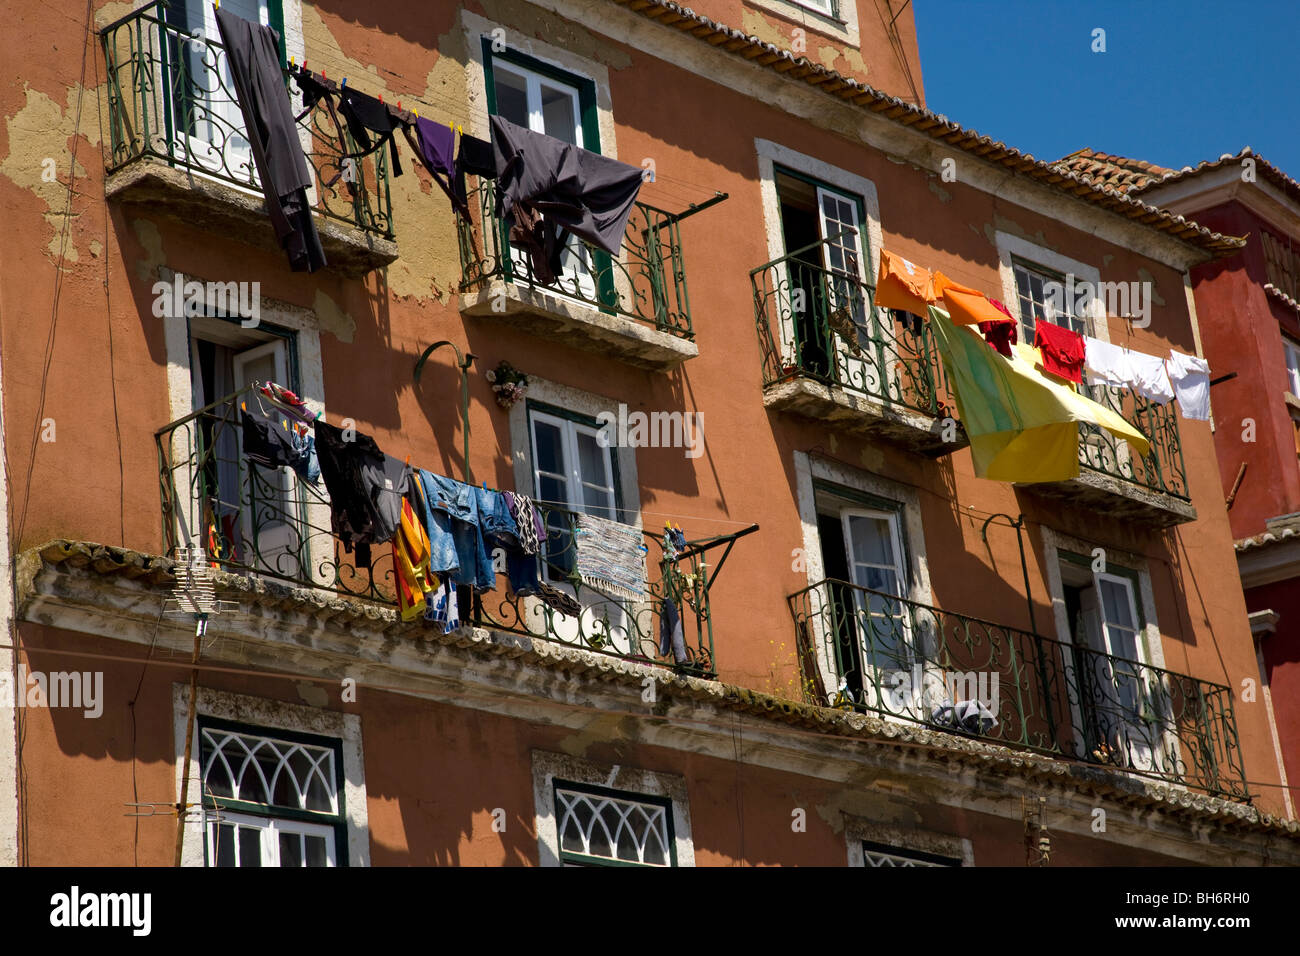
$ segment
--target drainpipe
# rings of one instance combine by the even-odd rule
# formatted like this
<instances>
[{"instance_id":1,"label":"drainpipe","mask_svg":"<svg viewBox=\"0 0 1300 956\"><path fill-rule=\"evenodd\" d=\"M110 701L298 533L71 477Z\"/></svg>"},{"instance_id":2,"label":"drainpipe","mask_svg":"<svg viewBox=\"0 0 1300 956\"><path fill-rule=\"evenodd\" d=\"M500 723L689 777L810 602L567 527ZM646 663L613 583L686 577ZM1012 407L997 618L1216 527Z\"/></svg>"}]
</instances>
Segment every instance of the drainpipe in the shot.
<instances>
[{"instance_id":1,"label":"drainpipe","mask_svg":"<svg viewBox=\"0 0 1300 956\"><path fill-rule=\"evenodd\" d=\"M468 417L469 394L468 389L469 369L476 357L473 353L462 354L458 346L448 340L442 340L426 348L416 361L413 374L414 382L419 385L424 365L433 352L444 345L449 346L454 350L461 373L461 410L463 437L464 470L466 483L474 485L469 456L469 441L470 427Z\"/></svg>"}]
</instances>

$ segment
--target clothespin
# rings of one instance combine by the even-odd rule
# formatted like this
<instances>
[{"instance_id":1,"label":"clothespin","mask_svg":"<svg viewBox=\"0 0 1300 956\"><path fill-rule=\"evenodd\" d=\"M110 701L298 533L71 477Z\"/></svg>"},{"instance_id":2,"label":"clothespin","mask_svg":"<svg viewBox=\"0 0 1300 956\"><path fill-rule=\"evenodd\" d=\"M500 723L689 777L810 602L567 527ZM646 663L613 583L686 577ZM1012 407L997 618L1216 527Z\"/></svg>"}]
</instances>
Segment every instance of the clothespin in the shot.
<instances>
[{"instance_id":1,"label":"clothespin","mask_svg":"<svg viewBox=\"0 0 1300 956\"><path fill-rule=\"evenodd\" d=\"M296 66L295 57L291 55L290 60L291 64L291 68Z\"/></svg>"},{"instance_id":2,"label":"clothespin","mask_svg":"<svg viewBox=\"0 0 1300 956\"><path fill-rule=\"evenodd\" d=\"M417 120L419 117L418 107L413 109L413 114Z\"/></svg>"},{"instance_id":3,"label":"clothespin","mask_svg":"<svg viewBox=\"0 0 1300 956\"><path fill-rule=\"evenodd\" d=\"M346 87L347 79L348 78L344 77L341 82L341 87Z\"/></svg>"},{"instance_id":4,"label":"clothespin","mask_svg":"<svg viewBox=\"0 0 1300 956\"><path fill-rule=\"evenodd\" d=\"M400 110L402 109L402 105L400 100L398 100L397 103L397 109ZM381 99L382 102L382 96L380 99Z\"/></svg>"},{"instance_id":5,"label":"clothespin","mask_svg":"<svg viewBox=\"0 0 1300 956\"><path fill-rule=\"evenodd\" d=\"M381 104L384 102L382 94L378 94L378 99Z\"/></svg>"}]
</instances>

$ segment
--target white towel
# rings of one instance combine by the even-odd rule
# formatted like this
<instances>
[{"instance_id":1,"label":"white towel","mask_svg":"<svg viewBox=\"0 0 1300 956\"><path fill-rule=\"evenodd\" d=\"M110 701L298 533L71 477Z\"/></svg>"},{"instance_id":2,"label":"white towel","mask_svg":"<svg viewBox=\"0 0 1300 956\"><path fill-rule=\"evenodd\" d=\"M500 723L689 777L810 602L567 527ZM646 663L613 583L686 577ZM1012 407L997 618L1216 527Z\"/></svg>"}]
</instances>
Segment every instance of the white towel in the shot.
<instances>
[{"instance_id":1,"label":"white towel","mask_svg":"<svg viewBox=\"0 0 1300 956\"><path fill-rule=\"evenodd\" d=\"M1171 350L1166 366L1183 417L1190 420L1208 421L1210 414L1210 396L1209 365L1204 359Z\"/></svg>"},{"instance_id":2,"label":"white towel","mask_svg":"<svg viewBox=\"0 0 1300 956\"><path fill-rule=\"evenodd\" d=\"M1119 387L1133 387L1133 372L1128 357L1128 350L1085 335L1085 366L1090 384L1101 384Z\"/></svg>"},{"instance_id":3,"label":"white towel","mask_svg":"<svg viewBox=\"0 0 1300 956\"><path fill-rule=\"evenodd\" d=\"M1132 373L1132 388L1138 393L1157 403L1164 404L1174 399L1174 392L1163 361L1160 357L1130 350L1125 350Z\"/></svg>"}]
</instances>

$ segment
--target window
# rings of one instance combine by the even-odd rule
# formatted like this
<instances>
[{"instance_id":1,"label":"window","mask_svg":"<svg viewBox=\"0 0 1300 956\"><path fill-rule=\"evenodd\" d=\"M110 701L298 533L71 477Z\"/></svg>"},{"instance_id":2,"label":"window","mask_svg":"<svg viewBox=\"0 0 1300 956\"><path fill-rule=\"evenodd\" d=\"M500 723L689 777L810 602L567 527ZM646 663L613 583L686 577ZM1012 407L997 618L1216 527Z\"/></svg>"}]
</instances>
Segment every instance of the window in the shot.
<instances>
[{"instance_id":1,"label":"window","mask_svg":"<svg viewBox=\"0 0 1300 956\"><path fill-rule=\"evenodd\" d=\"M872 335L867 325L869 307L864 286L869 249L861 226L865 220L863 198L832 187L816 179L779 166L774 171L787 275L771 277L774 285L788 290L788 302L782 302L781 313L792 317L792 327L781 330L787 352L805 372L824 378L835 377L833 334L855 347L867 346Z\"/></svg>"},{"instance_id":2,"label":"window","mask_svg":"<svg viewBox=\"0 0 1300 956\"><path fill-rule=\"evenodd\" d=\"M862 841L863 866L880 868L897 867L960 867L962 863L961 859L865 841Z\"/></svg>"},{"instance_id":3,"label":"window","mask_svg":"<svg viewBox=\"0 0 1300 956\"><path fill-rule=\"evenodd\" d=\"M653 866L664 867L677 865L674 844L671 799L631 793L558 780L554 781L554 810L559 842L561 864L567 866Z\"/></svg>"},{"instance_id":4,"label":"window","mask_svg":"<svg viewBox=\"0 0 1300 956\"><path fill-rule=\"evenodd\" d=\"M303 508L306 499L289 467L271 469L252 464L244 455L240 408L225 399L258 382L273 381L299 392L294 334L262 322L254 330L241 327L237 319L195 317L190 320L191 374L194 410L206 409L193 425L201 432L194 447L203 451L195 463L201 480L193 486L203 491L193 509L193 527L187 528L227 561L258 571L296 578L311 565L304 550ZM251 412L263 412L271 421L287 429L290 420L269 406L252 408L255 397L241 396Z\"/></svg>"},{"instance_id":5,"label":"window","mask_svg":"<svg viewBox=\"0 0 1300 956\"><path fill-rule=\"evenodd\" d=\"M1086 317L1077 315L1075 310L1076 302L1067 300L1066 276L1014 257L1012 261L1019 307L1022 341L1033 343L1035 322L1040 319L1069 328L1081 334L1091 334ZM1058 314L1055 307L1056 302L1063 306L1065 312Z\"/></svg>"},{"instance_id":6,"label":"window","mask_svg":"<svg viewBox=\"0 0 1300 956\"><path fill-rule=\"evenodd\" d=\"M187 158L205 170L258 181L226 55L207 44L221 42L214 5L203 0L173 0L165 10L166 21L176 32L177 38L170 43L167 55L174 74L168 86L173 95L171 126L174 154ZM283 9L280 0L226 0L228 9L245 20L274 27L281 38L281 59L285 58Z\"/></svg>"},{"instance_id":7,"label":"window","mask_svg":"<svg viewBox=\"0 0 1300 956\"><path fill-rule=\"evenodd\" d=\"M493 52L491 37L483 37L483 48L489 113L531 130L594 152L600 153L599 134L596 122L595 87L593 82L516 51ZM607 256L595 257L587 247L574 236L570 236L561 259L562 268L558 284L588 301L596 294L596 273L607 273ZM524 276L532 275L526 253L514 249L510 257L513 273Z\"/></svg>"},{"instance_id":8,"label":"window","mask_svg":"<svg viewBox=\"0 0 1300 956\"><path fill-rule=\"evenodd\" d=\"M529 412L536 498L542 503L619 521L622 511L617 488L616 462L612 446L602 447L599 440L600 428L596 420L529 402Z\"/></svg>"},{"instance_id":9,"label":"window","mask_svg":"<svg viewBox=\"0 0 1300 956\"><path fill-rule=\"evenodd\" d=\"M1108 562L1106 571L1093 571L1088 558L1062 551L1060 567L1071 637L1076 648L1073 665L1080 710L1078 717L1085 734L1087 751L1105 762L1140 770L1152 769L1162 748L1163 720L1159 712L1161 695L1156 672L1147 668L1142 636L1145 622L1137 595L1137 573Z\"/></svg>"},{"instance_id":10,"label":"window","mask_svg":"<svg viewBox=\"0 0 1300 956\"><path fill-rule=\"evenodd\" d=\"M341 744L340 740L286 731L272 731L200 716L198 730L203 792L203 825L207 866L334 866L347 863Z\"/></svg>"},{"instance_id":11,"label":"window","mask_svg":"<svg viewBox=\"0 0 1300 956\"><path fill-rule=\"evenodd\" d=\"M889 708L883 690L890 688L890 672L910 672L914 661L907 608L902 602L910 594L901 526L901 504L815 481L822 560L827 582L820 598L826 605L819 614L834 656L832 664L837 685L831 696L844 693L850 700L878 711Z\"/></svg>"},{"instance_id":12,"label":"window","mask_svg":"<svg viewBox=\"0 0 1300 956\"><path fill-rule=\"evenodd\" d=\"M1291 394L1300 397L1300 346L1284 337L1283 341L1286 359L1288 374L1289 390Z\"/></svg>"}]
</instances>

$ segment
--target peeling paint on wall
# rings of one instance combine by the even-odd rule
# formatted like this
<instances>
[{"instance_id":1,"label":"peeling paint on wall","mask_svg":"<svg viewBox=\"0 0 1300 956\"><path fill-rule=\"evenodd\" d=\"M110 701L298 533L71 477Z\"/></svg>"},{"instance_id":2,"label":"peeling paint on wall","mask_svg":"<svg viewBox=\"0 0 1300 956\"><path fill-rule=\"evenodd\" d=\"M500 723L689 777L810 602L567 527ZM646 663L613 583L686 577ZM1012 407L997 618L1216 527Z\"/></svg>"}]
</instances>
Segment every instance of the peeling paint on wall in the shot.
<instances>
[{"instance_id":1,"label":"peeling paint on wall","mask_svg":"<svg viewBox=\"0 0 1300 956\"><path fill-rule=\"evenodd\" d=\"M18 186L35 194L46 206L44 218L51 231L47 248L51 259L59 259L60 234L67 198L70 171L77 181L88 177L87 169L78 161L75 170L69 170L71 140L78 132L75 126L77 97L84 96L80 135L93 145L99 145L98 131L94 122L95 93L76 86L67 88L65 100L73 106L66 111L53 99L43 92L24 86L26 102L18 112L5 120L10 148L9 153L0 163L0 172ZM66 249L66 260L72 264L78 261L77 249L70 241ZM48 167L47 160L54 160L54 180L48 180L42 175ZM96 162L100 156L94 151Z\"/></svg>"},{"instance_id":2,"label":"peeling paint on wall","mask_svg":"<svg viewBox=\"0 0 1300 956\"><path fill-rule=\"evenodd\" d=\"M145 256L137 261L135 267L137 278L144 282L152 282L158 277L158 268L166 263L166 257L163 247L162 235L156 223L147 219L134 219L131 224L132 229L145 252Z\"/></svg>"},{"instance_id":3,"label":"peeling paint on wall","mask_svg":"<svg viewBox=\"0 0 1300 956\"><path fill-rule=\"evenodd\" d=\"M356 321L322 289L318 286L312 307L320 330L332 333L342 342L352 343L356 329Z\"/></svg>"}]
</instances>

